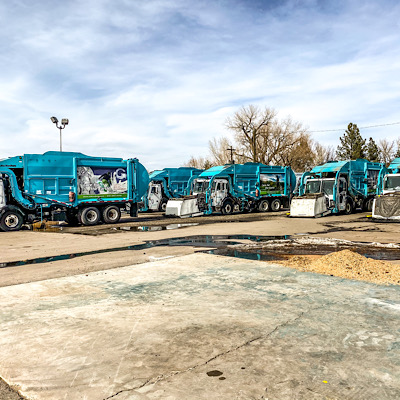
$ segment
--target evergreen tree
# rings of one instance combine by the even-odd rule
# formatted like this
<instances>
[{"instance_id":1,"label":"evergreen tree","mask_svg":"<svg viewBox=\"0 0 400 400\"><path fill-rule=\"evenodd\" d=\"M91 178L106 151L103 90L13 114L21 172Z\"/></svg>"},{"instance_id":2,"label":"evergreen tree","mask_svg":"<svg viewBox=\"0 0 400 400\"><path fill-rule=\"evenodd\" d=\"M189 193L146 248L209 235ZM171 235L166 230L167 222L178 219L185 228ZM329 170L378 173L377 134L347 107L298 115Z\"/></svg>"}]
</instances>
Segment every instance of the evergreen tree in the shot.
<instances>
[{"instance_id":1,"label":"evergreen tree","mask_svg":"<svg viewBox=\"0 0 400 400\"><path fill-rule=\"evenodd\" d=\"M376 143L373 139L374 138L370 137L369 140L367 147L367 159L370 161L375 162L379 162L380 158L380 152L378 147Z\"/></svg>"},{"instance_id":2,"label":"evergreen tree","mask_svg":"<svg viewBox=\"0 0 400 400\"><path fill-rule=\"evenodd\" d=\"M357 126L357 124L349 123L348 127L344 134L340 139L341 144L337 148L337 155L338 159L345 160L353 160L359 158L366 158L366 140L362 138L362 137Z\"/></svg>"}]
</instances>

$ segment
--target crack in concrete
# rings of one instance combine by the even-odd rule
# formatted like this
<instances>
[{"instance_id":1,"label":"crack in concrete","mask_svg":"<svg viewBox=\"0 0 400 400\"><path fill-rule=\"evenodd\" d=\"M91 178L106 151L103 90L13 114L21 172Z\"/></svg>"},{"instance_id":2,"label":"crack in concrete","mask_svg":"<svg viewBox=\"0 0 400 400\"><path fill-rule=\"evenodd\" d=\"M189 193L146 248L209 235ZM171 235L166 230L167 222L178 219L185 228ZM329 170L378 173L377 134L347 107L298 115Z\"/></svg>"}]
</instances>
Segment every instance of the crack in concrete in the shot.
<instances>
[{"instance_id":1,"label":"crack in concrete","mask_svg":"<svg viewBox=\"0 0 400 400\"><path fill-rule=\"evenodd\" d=\"M291 320L287 320L286 322L279 324L272 330L268 333L249 340L242 344L226 351L218 354L212 357L204 362L180 371L173 371L167 374L163 374L148 379L142 384L138 386L134 387L130 389L125 389L121 390L110 396L103 399L104 400L108 400L114 398L123 392L127 392L137 390L142 388L150 384L154 385L160 381L171 377L185 373L206 365L215 360L226 355L234 352L257 341L268 338L280 329L288 325L296 322L303 317L306 312L302 311L298 316ZM310 311L308 309L307 313Z\"/></svg>"}]
</instances>

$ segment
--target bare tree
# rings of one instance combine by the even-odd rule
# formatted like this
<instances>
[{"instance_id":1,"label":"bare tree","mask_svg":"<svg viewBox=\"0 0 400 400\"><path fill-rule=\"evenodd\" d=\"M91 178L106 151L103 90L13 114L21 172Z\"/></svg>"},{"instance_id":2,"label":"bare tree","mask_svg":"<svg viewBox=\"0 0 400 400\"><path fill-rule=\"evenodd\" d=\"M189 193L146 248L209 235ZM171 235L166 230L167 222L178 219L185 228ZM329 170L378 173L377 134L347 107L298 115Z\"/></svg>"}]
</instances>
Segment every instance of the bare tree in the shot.
<instances>
[{"instance_id":1,"label":"bare tree","mask_svg":"<svg viewBox=\"0 0 400 400\"><path fill-rule=\"evenodd\" d=\"M223 165L229 163L231 159L230 153L228 149L231 145L227 137L222 137L220 138L214 138L209 141L209 149L213 162L217 165Z\"/></svg>"},{"instance_id":2,"label":"bare tree","mask_svg":"<svg viewBox=\"0 0 400 400\"><path fill-rule=\"evenodd\" d=\"M289 165L291 160L295 157L295 149L299 147L303 140L303 144L310 138L307 135L307 129L303 127L301 123L293 121L289 116L286 119L280 122L275 120L270 133L266 139L264 140L262 152L263 157L260 161L267 165L271 163L279 165Z\"/></svg>"},{"instance_id":3,"label":"bare tree","mask_svg":"<svg viewBox=\"0 0 400 400\"><path fill-rule=\"evenodd\" d=\"M388 166L394 157L395 155L395 142L393 141L389 141L386 139L380 139L378 143L378 147L380 152L381 160L381 162L385 163Z\"/></svg>"},{"instance_id":4,"label":"bare tree","mask_svg":"<svg viewBox=\"0 0 400 400\"><path fill-rule=\"evenodd\" d=\"M241 107L232 117L227 119L226 124L227 128L235 132L235 137L237 150L237 154L241 154L243 158L249 161L258 162L266 164L272 164L288 165L295 156L295 150L303 148L309 137L306 138L307 129L303 127L301 123L294 121L289 117L282 121L277 120L277 113L274 109L268 108L262 110L258 107L250 104L249 106Z\"/></svg>"},{"instance_id":5,"label":"bare tree","mask_svg":"<svg viewBox=\"0 0 400 400\"><path fill-rule=\"evenodd\" d=\"M217 165L207 158L201 156L197 157L191 156L191 157L183 166L196 168L201 169L206 169L210 168L215 165Z\"/></svg>"},{"instance_id":6,"label":"bare tree","mask_svg":"<svg viewBox=\"0 0 400 400\"><path fill-rule=\"evenodd\" d=\"M234 132L235 136L234 150L234 159L236 163L242 163L250 161L263 163L267 165L271 164L289 166L298 171L307 170L314 166L315 150L319 151L318 157L321 159L330 157L334 150L316 147L307 130L300 122L293 121L290 116L281 121L277 119L277 113L274 109L266 108L262 110L254 104L242 107L226 120L226 127ZM217 165L223 165L230 162L231 158L228 149L232 148L229 140L225 137L211 139L209 143L210 156L207 160L208 164ZM205 164L205 159L192 157L187 164L202 168Z\"/></svg>"},{"instance_id":7,"label":"bare tree","mask_svg":"<svg viewBox=\"0 0 400 400\"><path fill-rule=\"evenodd\" d=\"M262 111L256 105L248 105L240 108L232 117L228 117L226 121L226 127L235 132L235 137L237 144L245 157L247 157L249 161L258 162L262 162L261 159L260 150L269 131L268 126L276 117L276 111L272 109L266 108Z\"/></svg>"},{"instance_id":8,"label":"bare tree","mask_svg":"<svg viewBox=\"0 0 400 400\"><path fill-rule=\"evenodd\" d=\"M302 172L310 170L314 165L314 160L315 156L313 150L313 142L309 134L302 134L294 145L284 151L281 158L282 162L278 164L290 166L295 172Z\"/></svg>"},{"instance_id":9,"label":"bare tree","mask_svg":"<svg viewBox=\"0 0 400 400\"><path fill-rule=\"evenodd\" d=\"M396 154L393 156L396 158L400 158L400 138L396 140L396 149L397 147Z\"/></svg>"},{"instance_id":10,"label":"bare tree","mask_svg":"<svg viewBox=\"0 0 400 400\"><path fill-rule=\"evenodd\" d=\"M336 151L334 147L332 146L324 146L317 142L314 142L313 148L314 158L314 165L320 165L325 163L336 159Z\"/></svg>"}]
</instances>

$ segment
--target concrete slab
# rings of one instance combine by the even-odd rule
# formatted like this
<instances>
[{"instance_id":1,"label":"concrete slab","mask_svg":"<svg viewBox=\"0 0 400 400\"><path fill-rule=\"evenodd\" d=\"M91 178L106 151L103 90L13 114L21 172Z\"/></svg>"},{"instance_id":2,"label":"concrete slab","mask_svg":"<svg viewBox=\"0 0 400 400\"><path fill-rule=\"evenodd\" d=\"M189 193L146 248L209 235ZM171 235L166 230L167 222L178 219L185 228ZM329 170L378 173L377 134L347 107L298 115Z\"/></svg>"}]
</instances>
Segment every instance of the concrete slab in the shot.
<instances>
[{"instance_id":1,"label":"concrete slab","mask_svg":"<svg viewBox=\"0 0 400 400\"><path fill-rule=\"evenodd\" d=\"M400 287L387 287L297 271L268 263L201 254L176 258L99 272L1 288L0 374L9 384L14 385L28 398L41 400L68 399L102 400L177 399L400 399Z\"/></svg>"}]
</instances>

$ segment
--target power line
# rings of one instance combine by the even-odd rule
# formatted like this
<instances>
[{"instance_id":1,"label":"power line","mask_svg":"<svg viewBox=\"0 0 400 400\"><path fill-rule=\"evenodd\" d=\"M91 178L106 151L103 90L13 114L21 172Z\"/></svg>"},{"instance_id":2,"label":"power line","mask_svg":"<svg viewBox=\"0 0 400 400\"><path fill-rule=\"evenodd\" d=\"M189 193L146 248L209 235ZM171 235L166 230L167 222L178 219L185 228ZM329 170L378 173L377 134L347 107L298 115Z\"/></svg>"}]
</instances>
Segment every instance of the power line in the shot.
<instances>
[{"instance_id":1,"label":"power line","mask_svg":"<svg viewBox=\"0 0 400 400\"><path fill-rule=\"evenodd\" d=\"M359 130L364 129L380 127L387 126L395 125L399 125L400 123L400 122L393 122L395 123L390 123L384 124L367 126L363 127L358 127ZM344 131L345 129L341 128L343 129L332 129L326 130L308 131L311 133L316 133L329 132L333 132Z\"/></svg>"}]
</instances>

